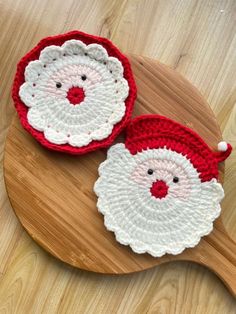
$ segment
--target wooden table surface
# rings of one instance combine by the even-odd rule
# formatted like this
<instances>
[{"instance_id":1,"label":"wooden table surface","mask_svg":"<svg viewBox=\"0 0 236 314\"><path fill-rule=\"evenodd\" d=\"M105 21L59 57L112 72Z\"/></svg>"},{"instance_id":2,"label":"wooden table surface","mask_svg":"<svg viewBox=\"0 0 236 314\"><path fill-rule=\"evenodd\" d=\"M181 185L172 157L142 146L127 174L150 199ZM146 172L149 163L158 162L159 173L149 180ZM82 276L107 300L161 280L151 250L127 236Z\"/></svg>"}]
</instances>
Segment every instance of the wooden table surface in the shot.
<instances>
[{"instance_id":1,"label":"wooden table surface","mask_svg":"<svg viewBox=\"0 0 236 314\"><path fill-rule=\"evenodd\" d=\"M173 67L187 78L198 88L208 101L216 115L225 139L236 148L236 0L214 0L160 0L121 0L117 1L107 0L80 0L0 0L0 162L2 166L5 137L14 112L10 91L17 61L43 37L76 29L110 38L124 52L139 54L155 58ZM186 262L169 263L141 273L117 277L94 274L72 268L53 258L36 244L25 232L16 218L6 195L1 166L0 171L0 313L90 313L221 313L236 313L236 301L217 277L204 267ZM229 233L236 241L236 149L227 161L224 187L226 196L222 204L224 210L223 221Z\"/></svg>"}]
</instances>

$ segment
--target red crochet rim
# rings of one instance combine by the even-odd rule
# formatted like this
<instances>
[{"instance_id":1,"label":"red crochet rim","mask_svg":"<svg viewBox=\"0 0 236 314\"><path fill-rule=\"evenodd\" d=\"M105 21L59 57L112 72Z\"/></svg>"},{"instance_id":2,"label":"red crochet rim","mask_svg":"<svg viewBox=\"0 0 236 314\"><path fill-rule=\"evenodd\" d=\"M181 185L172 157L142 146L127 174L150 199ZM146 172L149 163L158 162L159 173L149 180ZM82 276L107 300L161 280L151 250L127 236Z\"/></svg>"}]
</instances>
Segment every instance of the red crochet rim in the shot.
<instances>
[{"instance_id":1,"label":"red crochet rim","mask_svg":"<svg viewBox=\"0 0 236 314\"><path fill-rule=\"evenodd\" d=\"M71 31L71 32L64 34L48 37L43 39L29 52L20 60L17 66L17 71L14 80L12 91L12 97L22 125L33 137L45 147L52 150L69 153L70 154L82 154L110 146L118 135L126 126L131 118L133 108L137 93L136 86L128 58L121 53L112 43L109 39L91 35L78 31ZM19 96L19 91L20 87L25 81L24 75L25 69L29 62L38 59L41 51L48 45L54 45L61 46L66 41L71 39L77 39L82 41L86 44L97 43L103 46L107 51L109 56L112 56L118 58L124 67L124 78L128 81L129 87L129 94L125 101L126 109L125 115L121 121L114 126L111 134L106 138L100 141L92 141L87 146L81 147L74 147L68 144L59 145L51 143L44 137L44 133L36 130L28 123L27 116L28 108L22 101Z\"/></svg>"},{"instance_id":2,"label":"red crochet rim","mask_svg":"<svg viewBox=\"0 0 236 314\"><path fill-rule=\"evenodd\" d=\"M197 133L191 129L175 121L163 116L156 114L151 114L149 115L144 115L134 118L130 123L126 130L125 147L134 155L148 149L163 148L167 147L167 148L182 154L188 158L199 173L199 176L202 182L211 180L213 178L218 178L218 163L224 161L230 154L232 150L232 146L228 143L225 151L213 151Z\"/></svg>"}]
</instances>

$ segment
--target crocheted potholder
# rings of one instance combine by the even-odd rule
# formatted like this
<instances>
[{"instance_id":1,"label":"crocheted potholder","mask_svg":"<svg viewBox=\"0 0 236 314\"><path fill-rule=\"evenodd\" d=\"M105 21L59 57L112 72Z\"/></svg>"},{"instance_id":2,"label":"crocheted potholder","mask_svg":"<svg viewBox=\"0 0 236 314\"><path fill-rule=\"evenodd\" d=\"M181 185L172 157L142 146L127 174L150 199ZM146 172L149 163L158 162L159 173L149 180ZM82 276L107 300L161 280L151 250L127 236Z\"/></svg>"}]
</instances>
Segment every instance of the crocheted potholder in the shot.
<instances>
[{"instance_id":1,"label":"crocheted potholder","mask_svg":"<svg viewBox=\"0 0 236 314\"><path fill-rule=\"evenodd\" d=\"M103 147L108 147L129 121L136 96L136 87L128 59L107 39L90 35L78 31L74 31L63 35L45 38L19 62L13 86L13 99L23 127L28 131L43 145L50 149L76 154L82 154Z\"/></svg>"},{"instance_id":2,"label":"crocheted potholder","mask_svg":"<svg viewBox=\"0 0 236 314\"><path fill-rule=\"evenodd\" d=\"M133 250L138 253L148 253L156 257L160 257L166 253L179 254L186 248L196 246L202 236L209 234L213 227L213 222L220 214L221 209L219 204L224 194L221 184L217 181L218 175L218 163L226 159L229 155L232 149L230 145L224 142L219 143L217 152L213 152L203 140L193 131L170 119L157 115L146 115L134 119L128 127L125 144L116 144L109 149L107 159L99 167L99 177L94 188L98 198L97 208L104 216L104 223L108 230L114 231L117 241L125 245L130 245Z\"/></svg>"}]
</instances>

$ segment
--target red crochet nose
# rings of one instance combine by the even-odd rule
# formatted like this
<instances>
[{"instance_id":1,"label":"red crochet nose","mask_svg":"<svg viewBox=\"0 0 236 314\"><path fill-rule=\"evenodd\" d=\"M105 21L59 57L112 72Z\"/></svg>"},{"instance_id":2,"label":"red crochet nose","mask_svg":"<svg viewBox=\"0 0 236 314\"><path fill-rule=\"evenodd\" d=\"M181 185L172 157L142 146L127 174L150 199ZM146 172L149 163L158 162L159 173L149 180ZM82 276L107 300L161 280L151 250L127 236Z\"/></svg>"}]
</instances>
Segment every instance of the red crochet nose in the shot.
<instances>
[{"instance_id":1,"label":"red crochet nose","mask_svg":"<svg viewBox=\"0 0 236 314\"><path fill-rule=\"evenodd\" d=\"M153 182L152 187L150 189L151 194L155 197L160 199L165 197L168 193L168 190L169 188L165 182L161 180L156 180L158 181Z\"/></svg>"},{"instance_id":2,"label":"red crochet nose","mask_svg":"<svg viewBox=\"0 0 236 314\"><path fill-rule=\"evenodd\" d=\"M67 93L67 98L70 102L71 104L76 105L80 103L84 100L85 96L83 88L77 87L73 87L69 89Z\"/></svg>"}]
</instances>

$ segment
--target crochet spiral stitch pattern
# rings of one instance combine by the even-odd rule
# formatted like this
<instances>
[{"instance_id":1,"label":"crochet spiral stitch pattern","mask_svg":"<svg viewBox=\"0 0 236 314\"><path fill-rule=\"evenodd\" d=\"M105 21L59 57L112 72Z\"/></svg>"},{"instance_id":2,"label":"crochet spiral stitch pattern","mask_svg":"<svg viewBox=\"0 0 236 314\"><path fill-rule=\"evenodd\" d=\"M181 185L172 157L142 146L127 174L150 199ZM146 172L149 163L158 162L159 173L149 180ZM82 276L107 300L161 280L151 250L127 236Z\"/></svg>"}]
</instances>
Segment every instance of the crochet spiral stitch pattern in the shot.
<instances>
[{"instance_id":1,"label":"crochet spiral stitch pattern","mask_svg":"<svg viewBox=\"0 0 236 314\"><path fill-rule=\"evenodd\" d=\"M120 132L129 122L136 96L136 88L131 69L128 59L107 39L90 35L78 31L74 31L63 35L45 38L19 62L13 86L13 99L23 127L33 135L40 143L48 148L73 154L82 154L103 147L109 146Z\"/></svg>"},{"instance_id":2,"label":"crochet spiral stitch pattern","mask_svg":"<svg viewBox=\"0 0 236 314\"><path fill-rule=\"evenodd\" d=\"M174 121L159 115L144 115L134 119L127 128L125 144L116 144L109 149L107 159L99 166L99 177L95 184L94 189L98 197L97 208L104 216L104 223L107 229L114 232L117 240L120 244L128 245L137 253L148 253L155 257L159 257L167 253L175 255L181 253L184 249L196 246L202 237L210 233L213 228L213 222L220 214L221 208L219 204L225 194L221 185L217 180L218 176L218 163L226 159L229 155L232 149L230 145L224 142L219 143L218 151L214 152L194 131Z\"/></svg>"}]
</instances>

